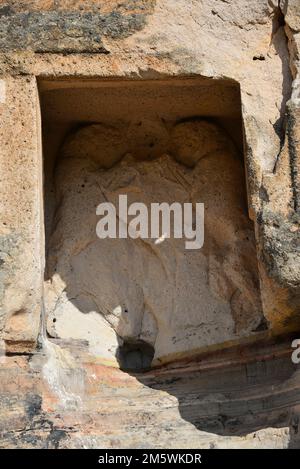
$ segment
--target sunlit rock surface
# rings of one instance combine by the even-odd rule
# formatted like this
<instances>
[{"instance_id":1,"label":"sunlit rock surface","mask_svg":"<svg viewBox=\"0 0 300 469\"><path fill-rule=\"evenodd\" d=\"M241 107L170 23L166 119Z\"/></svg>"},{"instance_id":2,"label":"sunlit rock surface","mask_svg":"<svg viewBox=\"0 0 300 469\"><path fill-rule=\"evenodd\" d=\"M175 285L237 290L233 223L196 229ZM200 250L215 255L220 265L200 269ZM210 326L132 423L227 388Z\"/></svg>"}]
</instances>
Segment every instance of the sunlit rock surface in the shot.
<instances>
[{"instance_id":1,"label":"sunlit rock surface","mask_svg":"<svg viewBox=\"0 0 300 469\"><path fill-rule=\"evenodd\" d=\"M126 143L119 142L114 146L115 131L108 132L105 137L102 126L86 128L73 137L62 150L64 157L56 168L57 208L53 223L55 227L49 243L48 276L45 293L48 332L54 337L84 339L88 340L96 356L114 359L123 341L143 341L154 347L154 359L159 361L171 355L191 352L249 335L257 330L264 321L260 299L253 226L248 217L244 187L243 164L233 146L221 129L204 121L180 124L169 141L176 158L188 162L188 166L178 163L170 156L166 154L155 159L143 161L134 159L135 150L113 166L117 154L119 161ZM185 203L203 203L205 214L204 226L199 225L201 220L193 218L205 235L204 246L197 249L186 249L186 239L175 239L172 220L170 239L164 239L163 225L160 220L160 237L151 239L151 204L163 202L168 204L179 203L183 209ZM111 202L116 208L116 216L124 218L120 220L130 232L130 215L118 215L119 195L126 195L128 207L135 202L146 204L148 214L144 228L144 238L110 239L98 239L96 229L99 218L95 213L99 203ZM161 132L151 148L161 145ZM112 167L106 170L109 159Z\"/></svg>"}]
</instances>

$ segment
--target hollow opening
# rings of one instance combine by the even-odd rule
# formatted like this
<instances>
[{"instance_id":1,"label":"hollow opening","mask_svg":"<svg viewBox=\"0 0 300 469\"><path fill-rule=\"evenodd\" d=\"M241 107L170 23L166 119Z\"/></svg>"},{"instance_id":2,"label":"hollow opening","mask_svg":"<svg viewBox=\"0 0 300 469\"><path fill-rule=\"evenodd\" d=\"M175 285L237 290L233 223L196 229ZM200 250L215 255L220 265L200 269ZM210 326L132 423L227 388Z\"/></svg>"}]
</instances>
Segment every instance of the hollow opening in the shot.
<instances>
[{"instance_id":1,"label":"hollow opening","mask_svg":"<svg viewBox=\"0 0 300 469\"><path fill-rule=\"evenodd\" d=\"M47 334L62 340L78 339L85 341L92 353L109 363L118 364L121 368L138 371L171 359L175 359L254 334L265 324L261 306L253 225L248 216L243 157L243 145L240 91L236 83L199 78L142 81L136 80L68 80L40 82L43 132L46 263L44 296ZM187 236L174 237L174 228L178 221L172 211L170 218L170 237L164 233L163 218L159 218L159 236L151 237L151 204L179 204L184 218L184 204L192 204L192 223L189 229L195 230L197 223L195 204L204 204L204 244L196 249L186 249ZM116 238L100 239L97 229L101 218L96 208L105 203L113 204L116 210ZM136 238L121 236L119 230L127 229L135 215L129 208L136 203L145 205L148 215L143 236ZM120 196L126 196L127 224L120 214ZM135 225L141 233L141 221Z\"/></svg>"},{"instance_id":2,"label":"hollow opening","mask_svg":"<svg viewBox=\"0 0 300 469\"><path fill-rule=\"evenodd\" d=\"M116 355L120 368L125 371L138 371L136 370L144 371L148 370L151 366L155 352L154 347L150 344L142 340L138 340L130 339L128 340L124 339L122 345L119 346Z\"/></svg>"}]
</instances>

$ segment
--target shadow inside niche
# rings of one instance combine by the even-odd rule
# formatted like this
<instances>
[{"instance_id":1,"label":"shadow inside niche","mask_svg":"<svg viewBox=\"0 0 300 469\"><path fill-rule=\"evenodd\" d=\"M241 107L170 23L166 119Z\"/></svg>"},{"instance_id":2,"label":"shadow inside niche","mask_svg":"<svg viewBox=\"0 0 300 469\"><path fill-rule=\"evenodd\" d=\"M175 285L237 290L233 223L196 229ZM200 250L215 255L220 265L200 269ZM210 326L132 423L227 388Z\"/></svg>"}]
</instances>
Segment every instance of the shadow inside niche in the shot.
<instances>
[{"instance_id":1,"label":"shadow inside niche","mask_svg":"<svg viewBox=\"0 0 300 469\"><path fill-rule=\"evenodd\" d=\"M154 355L155 351L153 346L142 340L135 340L129 338L128 340L124 339L123 344L119 346L116 352L116 356L121 370L125 371L129 371L142 372L150 369L151 365Z\"/></svg>"}]
</instances>

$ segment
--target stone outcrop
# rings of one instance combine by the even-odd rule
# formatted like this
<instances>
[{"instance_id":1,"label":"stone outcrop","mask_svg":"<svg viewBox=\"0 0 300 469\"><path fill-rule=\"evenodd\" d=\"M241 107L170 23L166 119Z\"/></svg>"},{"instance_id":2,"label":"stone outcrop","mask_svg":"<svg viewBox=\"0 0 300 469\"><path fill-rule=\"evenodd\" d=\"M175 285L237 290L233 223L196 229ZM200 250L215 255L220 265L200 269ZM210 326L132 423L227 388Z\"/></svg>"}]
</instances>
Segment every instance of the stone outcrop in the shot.
<instances>
[{"instance_id":1,"label":"stone outcrop","mask_svg":"<svg viewBox=\"0 0 300 469\"><path fill-rule=\"evenodd\" d=\"M299 448L299 373L291 363L288 343L276 347L257 344L249 350L239 350L240 354L223 352L200 361L183 362L172 368L164 368L136 376L105 366L87 354L84 345L58 342L31 356L6 357L1 359L1 448L143 448L284 448Z\"/></svg>"},{"instance_id":2,"label":"stone outcrop","mask_svg":"<svg viewBox=\"0 0 300 469\"><path fill-rule=\"evenodd\" d=\"M0 1L0 403L1 447L171 447L176 440L176 447L299 447L299 370L291 361L291 340L299 335L300 283L300 182L299 177L300 93L299 89L300 9L298 0L263 1L179 0L57 0ZM98 240L96 206L103 200L115 201L124 190L132 201L205 202L206 235L203 249L193 254L183 249L183 240L145 241L128 239L121 245L112 240ZM127 373L119 368L152 368L137 374Z\"/></svg>"}]
</instances>

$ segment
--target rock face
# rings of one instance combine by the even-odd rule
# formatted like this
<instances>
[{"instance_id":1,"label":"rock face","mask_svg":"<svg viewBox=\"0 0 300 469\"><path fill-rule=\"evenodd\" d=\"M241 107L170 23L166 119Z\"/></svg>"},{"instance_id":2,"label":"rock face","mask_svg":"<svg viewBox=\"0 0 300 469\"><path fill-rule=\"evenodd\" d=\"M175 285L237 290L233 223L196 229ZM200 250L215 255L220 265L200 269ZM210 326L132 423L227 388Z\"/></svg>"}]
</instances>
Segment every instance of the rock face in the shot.
<instances>
[{"instance_id":1,"label":"rock face","mask_svg":"<svg viewBox=\"0 0 300 469\"><path fill-rule=\"evenodd\" d=\"M77 132L62 148L63 157L56 168L57 208L54 220L55 228L49 243L49 267L45 298L48 315L47 329L51 336L67 339L74 338L88 340L97 356L113 359L118 355L118 346L123 346L123 341L133 342L144 341L155 348L154 360L160 361L173 355L221 344L239 337L248 336L259 328L264 321L260 299L253 227L247 215L244 188L243 166L229 139L220 128L204 121L194 121L176 125L171 134L169 145L178 161L187 162L187 167L166 154L154 159L141 161L141 144L118 163L112 166L125 153L126 139L122 142L117 131L93 125ZM185 249L185 239L175 239L173 232L170 239L159 240L150 238L98 239L96 234L97 218L95 206L108 201L118 207L119 195L127 195L129 205L138 202L146 205L150 217L152 203L194 203L205 203L205 241L202 249L190 250ZM148 158L168 145L167 132L157 130L157 137L150 149L151 154L143 153ZM160 223L160 236L164 234Z\"/></svg>"},{"instance_id":2,"label":"rock face","mask_svg":"<svg viewBox=\"0 0 300 469\"><path fill-rule=\"evenodd\" d=\"M0 0L0 413L1 447L165 447L175 445L181 447L299 447L299 369L291 361L291 341L299 336L300 280L300 146L300 81L299 77L300 21L299 0L205 0L21 0ZM205 238L203 248L195 252L185 249L184 239L171 238L100 240L95 233L99 217L95 211L100 202L117 202L119 194L127 194L129 202L205 203Z\"/></svg>"},{"instance_id":3,"label":"rock face","mask_svg":"<svg viewBox=\"0 0 300 469\"><path fill-rule=\"evenodd\" d=\"M60 341L49 345L32 356L4 357L1 361L1 448L134 448L250 448L299 448L299 371L295 370L289 355L289 343L278 347L262 347L258 343L250 351L243 350L244 363L234 354L224 351L201 364L197 362L181 363L170 369L164 369L133 375L99 363L86 353L86 348L78 344L67 344Z\"/></svg>"}]
</instances>

